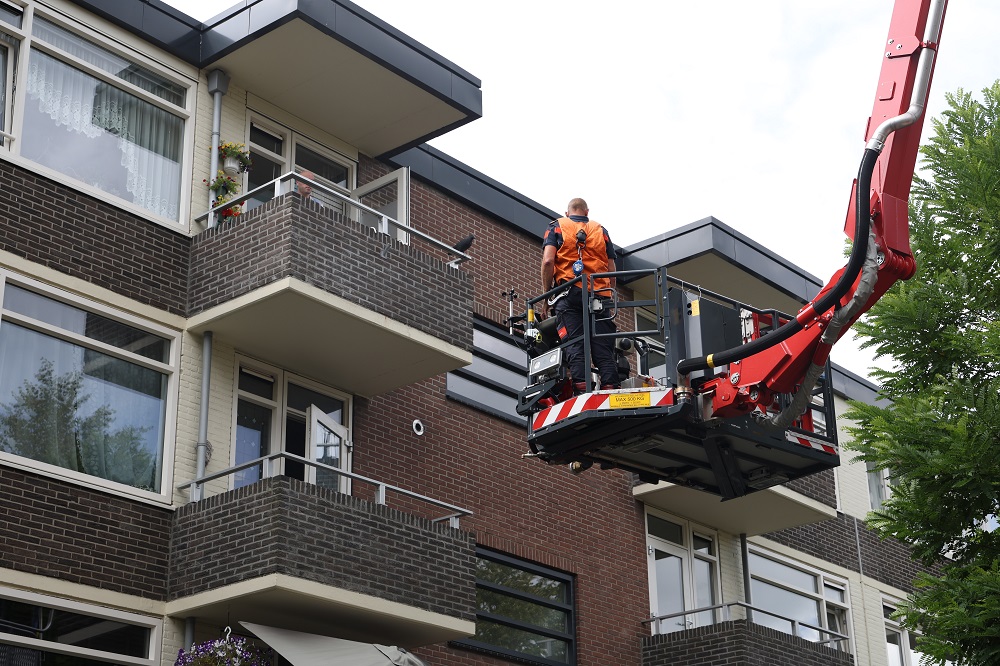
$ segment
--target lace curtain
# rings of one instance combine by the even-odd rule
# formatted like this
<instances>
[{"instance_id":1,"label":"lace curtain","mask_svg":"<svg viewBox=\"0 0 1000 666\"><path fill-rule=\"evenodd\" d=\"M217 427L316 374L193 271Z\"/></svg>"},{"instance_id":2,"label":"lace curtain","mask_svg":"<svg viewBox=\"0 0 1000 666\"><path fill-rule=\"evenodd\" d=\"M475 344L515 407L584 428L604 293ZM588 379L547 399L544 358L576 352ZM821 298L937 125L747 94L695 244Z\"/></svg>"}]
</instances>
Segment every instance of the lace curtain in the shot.
<instances>
[{"instance_id":1,"label":"lace curtain","mask_svg":"<svg viewBox=\"0 0 1000 666\"><path fill-rule=\"evenodd\" d=\"M167 218L178 220L179 210L183 122L181 118L68 65L38 50L32 50L29 60L26 113L23 151L28 157ZM117 152L118 166L111 163L112 152Z\"/></svg>"}]
</instances>

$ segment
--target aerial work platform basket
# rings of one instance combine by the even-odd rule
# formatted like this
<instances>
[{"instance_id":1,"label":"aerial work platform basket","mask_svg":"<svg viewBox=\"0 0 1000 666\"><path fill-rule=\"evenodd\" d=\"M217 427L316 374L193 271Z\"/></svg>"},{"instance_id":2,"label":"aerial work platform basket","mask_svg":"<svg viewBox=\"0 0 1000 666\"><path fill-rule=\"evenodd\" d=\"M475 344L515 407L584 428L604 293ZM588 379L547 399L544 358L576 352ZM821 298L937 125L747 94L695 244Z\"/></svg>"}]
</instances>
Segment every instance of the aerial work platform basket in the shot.
<instances>
[{"instance_id":1,"label":"aerial work platform basket","mask_svg":"<svg viewBox=\"0 0 1000 666\"><path fill-rule=\"evenodd\" d=\"M710 411L715 387L708 393L702 389L719 374L739 372L735 366L699 371L680 379L673 370L682 359L733 346L768 333L789 318L779 312L760 310L669 277L664 269L595 274L588 279L615 276L620 284L652 274L653 294L637 294L634 301L619 300L618 294L595 306L587 291L578 290L586 313L582 339L588 359L591 345L613 338L620 361L621 389L597 390L591 377L586 378L586 392L574 395L561 350L574 340L558 341L552 318L536 324L532 312L522 318L529 348L528 385L519 395L518 412L527 417L529 456L554 464L569 464L577 472L593 466L633 471L645 482L665 481L706 491L731 499L840 465L829 369L811 391L806 407L789 427L775 426L771 418L791 402L791 394L776 394L766 413L757 409L742 415L717 418ZM597 320L602 317L618 320L622 331L598 334ZM560 291L556 289L528 302L528 308ZM637 367L638 373L629 373L628 366Z\"/></svg>"}]
</instances>

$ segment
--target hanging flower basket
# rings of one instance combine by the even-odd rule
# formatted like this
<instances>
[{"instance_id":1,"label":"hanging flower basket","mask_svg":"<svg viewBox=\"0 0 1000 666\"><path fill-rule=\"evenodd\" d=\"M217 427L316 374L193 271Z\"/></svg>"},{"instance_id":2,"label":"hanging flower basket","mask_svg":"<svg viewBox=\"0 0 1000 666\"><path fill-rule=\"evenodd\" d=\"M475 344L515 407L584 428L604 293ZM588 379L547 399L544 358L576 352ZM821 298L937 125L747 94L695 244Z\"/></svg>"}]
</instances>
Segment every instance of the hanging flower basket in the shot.
<instances>
[{"instance_id":1,"label":"hanging flower basket","mask_svg":"<svg viewBox=\"0 0 1000 666\"><path fill-rule=\"evenodd\" d=\"M240 188L240 184L232 177L220 170L214 180L210 181L204 180L210 190L214 192L215 196L212 206L217 207L232 199L235 194L239 192ZM221 217L226 218L239 216L242 212L241 205L236 205L223 210L220 213Z\"/></svg>"},{"instance_id":2,"label":"hanging flower basket","mask_svg":"<svg viewBox=\"0 0 1000 666\"><path fill-rule=\"evenodd\" d=\"M249 153L244 144L231 142L224 142L219 147L219 154L223 161L223 171L230 176L235 176L240 173L249 171L252 166L252 161Z\"/></svg>"},{"instance_id":3,"label":"hanging flower basket","mask_svg":"<svg viewBox=\"0 0 1000 666\"><path fill-rule=\"evenodd\" d=\"M175 666L271 666L272 660L272 650L259 648L252 644L244 637L228 637L200 643L193 645L190 651L180 650L175 661Z\"/></svg>"}]
</instances>

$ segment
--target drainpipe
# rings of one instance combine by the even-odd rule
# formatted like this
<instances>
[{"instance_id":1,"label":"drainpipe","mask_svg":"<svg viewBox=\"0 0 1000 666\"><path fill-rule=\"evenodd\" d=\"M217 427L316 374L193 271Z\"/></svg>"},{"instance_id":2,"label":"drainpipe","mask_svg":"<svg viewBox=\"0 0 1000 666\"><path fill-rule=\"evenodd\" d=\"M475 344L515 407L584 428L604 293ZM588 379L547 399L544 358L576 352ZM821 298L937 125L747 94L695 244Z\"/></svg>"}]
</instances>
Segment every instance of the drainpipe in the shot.
<instances>
[{"instance_id":1,"label":"drainpipe","mask_svg":"<svg viewBox=\"0 0 1000 666\"><path fill-rule=\"evenodd\" d=\"M740 536L742 567L743 571L744 595L745 603L752 606L751 581L749 566L749 555L747 537L746 533L741 533ZM748 607L746 611L748 623L753 621L753 611Z\"/></svg>"},{"instance_id":2,"label":"drainpipe","mask_svg":"<svg viewBox=\"0 0 1000 666\"><path fill-rule=\"evenodd\" d=\"M183 647L186 651L190 651L194 643L195 621L195 617L187 617L185 620Z\"/></svg>"},{"instance_id":3,"label":"drainpipe","mask_svg":"<svg viewBox=\"0 0 1000 666\"><path fill-rule=\"evenodd\" d=\"M199 436L196 453L197 465L196 478L198 482L204 477L207 457L208 441L208 416L210 385L210 375L212 360L212 351L213 335L212 331L206 331L203 335L203 350L202 381L199 420ZM203 488L200 483L192 487L191 501L199 501L203 495Z\"/></svg>"},{"instance_id":4,"label":"drainpipe","mask_svg":"<svg viewBox=\"0 0 1000 666\"><path fill-rule=\"evenodd\" d=\"M230 78L223 70L215 69L208 74L208 91L213 97L213 119L211 139L211 161L208 181L212 181L218 172L219 166L218 148L220 144L220 139L222 104L222 96L227 93ZM210 228L215 226L215 218L214 213L210 213L206 224ZM208 208L212 208L213 194L209 189L208 196Z\"/></svg>"}]
</instances>

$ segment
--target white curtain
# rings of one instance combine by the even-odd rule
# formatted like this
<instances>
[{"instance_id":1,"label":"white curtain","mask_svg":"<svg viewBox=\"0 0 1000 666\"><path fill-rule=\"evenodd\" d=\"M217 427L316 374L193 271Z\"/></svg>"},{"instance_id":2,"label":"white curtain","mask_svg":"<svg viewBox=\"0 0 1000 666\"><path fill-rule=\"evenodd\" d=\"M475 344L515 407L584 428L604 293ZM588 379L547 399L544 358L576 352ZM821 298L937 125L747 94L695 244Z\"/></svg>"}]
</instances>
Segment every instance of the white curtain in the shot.
<instances>
[{"instance_id":1,"label":"white curtain","mask_svg":"<svg viewBox=\"0 0 1000 666\"><path fill-rule=\"evenodd\" d=\"M23 152L29 157L139 205L159 215L176 220L179 214L183 120L170 113L72 67L38 50L30 53L27 94L37 105L38 118L31 118L32 108L26 108L26 127L32 122L31 132L25 131ZM111 143L117 147L119 168L101 159ZM52 130L52 126L69 131L69 136Z\"/></svg>"}]
</instances>

